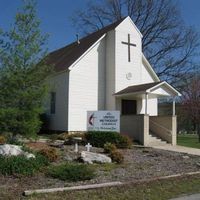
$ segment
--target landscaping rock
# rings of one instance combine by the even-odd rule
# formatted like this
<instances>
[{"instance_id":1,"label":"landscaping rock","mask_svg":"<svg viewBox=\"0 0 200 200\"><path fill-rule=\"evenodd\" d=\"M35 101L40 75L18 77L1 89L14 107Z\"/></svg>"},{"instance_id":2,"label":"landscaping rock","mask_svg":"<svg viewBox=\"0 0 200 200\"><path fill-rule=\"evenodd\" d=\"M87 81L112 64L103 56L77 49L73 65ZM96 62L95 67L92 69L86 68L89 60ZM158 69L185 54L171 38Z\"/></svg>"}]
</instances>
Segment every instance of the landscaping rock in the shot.
<instances>
[{"instance_id":1,"label":"landscaping rock","mask_svg":"<svg viewBox=\"0 0 200 200\"><path fill-rule=\"evenodd\" d=\"M84 163L90 163L88 164L97 163L110 163L112 162L111 158L103 154L94 153L85 151L82 151L81 154L81 161L82 159Z\"/></svg>"},{"instance_id":2,"label":"landscaping rock","mask_svg":"<svg viewBox=\"0 0 200 200\"><path fill-rule=\"evenodd\" d=\"M182 156L183 159L189 159L190 157L186 155Z\"/></svg>"},{"instance_id":3,"label":"landscaping rock","mask_svg":"<svg viewBox=\"0 0 200 200\"><path fill-rule=\"evenodd\" d=\"M200 162L199 162L197 163L196 163L199 168L200 166Z\"/></svg>"},{"instance_id":4,"label":"landscaping rock","mask_svg":"<svg viewBox=\"0 0 200 200\"><path fill-rule=\"evenodd\" d=\"M8 144L3 144L5 145L0 145L0 155L7 156L14 156L23 155L27 157L25 158L35 158L35 155L31 154L32 153L24 152L21 148L21 146L14 145Z\"/></svg>"},{"instance_id":5,"label":"landscaping rock","mask_svg":"<svg viewBox=\"0 0 200 200\"><path fill-rule=\"evenodd\" d=\"M56 140L56 141L50 144L50 146L57 148L63 148L64 144L64 141L62 141Z\"/></svg>"},{"instance_id":6,"label":"landscaping rock","mask_svg":"<svg viewBox=\"0 0 200 200\"><path fill-rule=\"evenodd\" d=\"M75 160L72 156L68 155L66 155L62 158L66 161L71 161ZM76 157L76 159L77 159L77 158Z\"/></svg>"}]
</instances>

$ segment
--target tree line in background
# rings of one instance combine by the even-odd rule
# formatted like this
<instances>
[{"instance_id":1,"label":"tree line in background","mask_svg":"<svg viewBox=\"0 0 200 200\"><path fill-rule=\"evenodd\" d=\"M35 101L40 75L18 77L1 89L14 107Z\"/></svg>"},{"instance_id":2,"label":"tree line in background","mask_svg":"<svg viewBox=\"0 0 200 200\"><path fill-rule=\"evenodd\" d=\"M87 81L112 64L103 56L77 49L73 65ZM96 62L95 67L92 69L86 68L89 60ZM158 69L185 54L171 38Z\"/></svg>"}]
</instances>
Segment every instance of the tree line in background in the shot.
<instances>
[{"instance_id":1,"label":"tree line in background","mask_svg":"<svg viewBox=\"0 0 200 200\"><path fill-rule=\"evenodd\" d=\"M181 99L182 107L180 115L184 116L183 117L183 119L187 120L186 123L189 122L189 130L196 131L199 137L199 143L200 141L200 74L195 74L192 79L187 80L187 81L182 92L182 97Z\"/></svg>"}]
</instances>

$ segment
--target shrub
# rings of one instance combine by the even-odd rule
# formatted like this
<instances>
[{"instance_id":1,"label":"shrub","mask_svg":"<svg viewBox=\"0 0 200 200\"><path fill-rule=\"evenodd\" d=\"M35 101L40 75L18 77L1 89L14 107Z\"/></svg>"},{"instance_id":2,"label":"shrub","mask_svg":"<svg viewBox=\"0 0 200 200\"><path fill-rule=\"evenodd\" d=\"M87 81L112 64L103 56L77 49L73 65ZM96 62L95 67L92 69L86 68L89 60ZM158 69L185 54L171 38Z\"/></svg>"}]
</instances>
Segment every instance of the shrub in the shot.
<instances>
[{"instance_id":1,"label":"shrub","mask_svg":"<svg viewBox=\"0 0 200 200\"><path fill-rule=\"evenodd\" d=\"M131 148L132 144L132 141L128 136L122 135L121 136L119 139L117 146L119 148Z\"/></svg>"},{"instance_id":2,"label":"shrub","mask_svg":"<svg viewBox=\"0 0 200 200\"><path fill-rule=\"evenodd\" d=\"M6 142L6 143L10 144L10 140L13 138L13 134L10 132L5 132L1 133L1 137L2 136L5 138Z\"/></svg>"},{"instance_id":3,"label":"shrub","mask_svg":"<svg viewBox=\"0 0 200 200\"><path fill-rule=\"evenodd\" d=\"M76 181L89 180L95 177L94 168L91 168L90 166L83 164L77 164L68 163L60 165L56 166L53 166L49 168L47 175L53 177L53 178L57 178L61 180Z\"/></svg>"},{"instance_id":4,"label":"shrub","mask_svg":"<svg viewBox=\"0 0 200 200\"><path fill-rule=\"evenodd\" d=\"M58 139L58 135L56 134L51 134L49 137L50 141L53 142Z\"/></svg>"},{"instance_id":5,"label":"shrub","mask_svg":"<svg viewBox=\"0 0 200 200\"><path fill-rule=\"evenodd\" d=\"M81 144L85 144L86 142L86 140L85 133L74 133L72 134L68 134L65 138L66 141L65 144L70 144L68 145L74 144L73 138L75 137L79 137L82 138L82 141L80 141Z\"/></svg>"},{"instance_id":6,"label":"shrub","mask_svg":"<svg viewBox=\"0 0 200 200\"><path fill-rule=\"evenodd\" d=\"M111 158L113 162L120 163L122 163L124 161L124 157L122 153L116 150L117 151L112 151L110 155Z\"/></svg>"},{"instance_id":7,"label":"shrub","mask_svg":"<svg viewBox=\"0 0 200 200\"><path fill-rule=\"evenodd\" d=\"M28 159L24 156L9 156L11 157L0 156L0 174L5 175L27 175L27 176L32 175L43 167L47 165L48 165L48 163L47 159L43 156L38 154L35 159L33 158Z\"/></svg>"},{"instance_id":8,"label":"shrub","mask_svg":"<svg viewBox=\"0 0 200 200\"><path fill-rule=\"evenodd\" d=\"M0 135L0 143L1 145L6 143L6 138L5 137Z\"/></svg>"},{"instance_id":9,"label":"shrub","mask_svg":"<svg viewBox=\"0 0 200 200\"><path fill-rule=\"evenodd\" d=\"M109 155L112 151L116 151L117 149L116 145L108 142L107 141L104 145L104 151L105 153L109 153Z\"/></svg>"},{"instance_id":10,"label":"shrub","mask_svg":"<svg viewBox=\"0 0 200 200\"><path fill-rule=\"evenodd\" d=\"M130 144L131 140L126 136L119 134L121 133L113 132L108 132L95 131L91 132L87 132L85 136L87 141L91 143L93 146L100 147L104 147L104 144L107 142L111 143L116 145L116 147L121 148L130 148Z\"/></svg>"},{"instance_id":11,"label":"shrub","mask_svg":"<svg viewBox=\"0 0 200 200\"><path fill-rule=\"evenodd\" d=\"M10 139L9 140L7 143L9 144L21 146L24 146L24 143L14 138Z\"/></svg>"},{"instance_id":12,"label":"shrub","mask_svg":"<svg viewBox=\"0 0 200 200\"><path fill-rule=\"evenodd\" d=\"M40 150L39 153L46 157L50 162L52 162L56 161L59 157L58 151L54 148L47 148Z\"/></svg>"},{"instance_id":13,"label":"shrub","mask_svg":"<svg viewBox=\"0 0 200 200\"><path fill-rule=\"evenodd\" d=\"M5 139L7 144L10 144L22 146L23 144L23 142L20 142L19 139L20 136L18 135L13 135L13 133L9 132L3 132L2 135Z\"/></svg>"}]
</instances>

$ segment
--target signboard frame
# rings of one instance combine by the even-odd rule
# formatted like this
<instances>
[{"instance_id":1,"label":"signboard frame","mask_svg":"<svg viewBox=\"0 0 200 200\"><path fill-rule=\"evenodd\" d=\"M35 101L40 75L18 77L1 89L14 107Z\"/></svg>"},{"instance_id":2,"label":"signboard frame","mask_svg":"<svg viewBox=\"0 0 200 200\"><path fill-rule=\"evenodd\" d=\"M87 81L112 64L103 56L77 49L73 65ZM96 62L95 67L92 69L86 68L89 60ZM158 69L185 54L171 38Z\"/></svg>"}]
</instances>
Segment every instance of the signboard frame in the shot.
<instances>
[{"instance_id":1,"label":"signboard frame","mask_svg":"<svg viewBox=\"0 0 200 200\"><path fill-rule=\"evenodd\" d=\"M102 111L87 111L87 131L101 131L116 132L120 132L120 112L121 111L100 110Z\"/></svg>"}]
</instances>

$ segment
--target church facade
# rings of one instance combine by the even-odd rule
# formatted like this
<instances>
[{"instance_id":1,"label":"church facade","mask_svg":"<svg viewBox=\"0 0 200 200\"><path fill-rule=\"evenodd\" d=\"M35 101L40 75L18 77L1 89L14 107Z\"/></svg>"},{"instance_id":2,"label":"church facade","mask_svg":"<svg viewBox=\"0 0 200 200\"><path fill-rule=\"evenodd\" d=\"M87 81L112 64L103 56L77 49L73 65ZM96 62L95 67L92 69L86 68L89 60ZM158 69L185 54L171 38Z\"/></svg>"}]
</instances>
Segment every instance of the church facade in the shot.
<instances>
[{"instance_id":1,"label":"church facade","mask_svg":"<svg viewBox=\"0 0 200 200\"><path fill-rule=\"evenodd\" d=\"M144 55L142 51L142 35L129 16L125 18L60 49L49 54L48 63L54 65L56 73L48 80L50 88L49 100L46 103L46 112L49 122L49 129L53 130L73 132L80 131L86 131L87 111L106 110L119 110L121 115L121 132L130 136L146 145L155 142L157 137L153 138L151 134L155 134L160 138L170 143L175 144L176 125L175 110L175 102L173 102L173 116L158 116L158 98L163 97L175 97L181 95L178 91L166 82L160 80Z\"/></svg>"}]
</instances>

